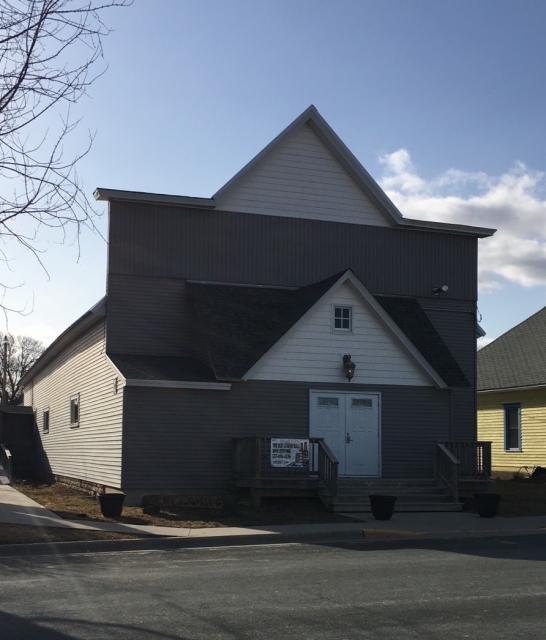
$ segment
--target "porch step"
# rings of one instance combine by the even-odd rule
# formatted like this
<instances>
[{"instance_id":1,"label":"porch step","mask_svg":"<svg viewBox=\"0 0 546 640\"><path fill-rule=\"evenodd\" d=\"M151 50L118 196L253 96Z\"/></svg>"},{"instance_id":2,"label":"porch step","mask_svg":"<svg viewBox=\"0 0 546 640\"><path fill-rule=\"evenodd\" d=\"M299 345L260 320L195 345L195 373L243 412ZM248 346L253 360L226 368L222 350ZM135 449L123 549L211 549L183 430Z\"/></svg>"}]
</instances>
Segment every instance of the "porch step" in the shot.
<instances>
[{"instance_id":1,"label":"porch step","mask_svg":"<svg viewBox=\"0 0 546 640\"><path fill-rule=\"evenodd\" d=\"M411 503L399 504L397 500L395 508L395 513L410 512L457 512L462 510L462 504L450 502L430 503ZM370 503L359 506L353 505L349 506L341 504L336 504L334 508L334 512L339 514L350 513L371 513Z\"/></svg>"},{"instance_id":2,"label":"porch step","mask_svg":"<svg viewBox=\"0 0 546 640\"><path fill-rule=\"evenodd\" d=\"M462 508L460 504L454 503L448 490L437 483L434 479L426 478L409 479L401 478L383 479L349 478L339 478L337 498L334 502L325 487L319 488L319 494L324 505L338 513L347 512L371 512L369 495L374 494L395 495L397 498L395 510L399 512L438 511L458 511Z\"/></svg>"}]
</instances>

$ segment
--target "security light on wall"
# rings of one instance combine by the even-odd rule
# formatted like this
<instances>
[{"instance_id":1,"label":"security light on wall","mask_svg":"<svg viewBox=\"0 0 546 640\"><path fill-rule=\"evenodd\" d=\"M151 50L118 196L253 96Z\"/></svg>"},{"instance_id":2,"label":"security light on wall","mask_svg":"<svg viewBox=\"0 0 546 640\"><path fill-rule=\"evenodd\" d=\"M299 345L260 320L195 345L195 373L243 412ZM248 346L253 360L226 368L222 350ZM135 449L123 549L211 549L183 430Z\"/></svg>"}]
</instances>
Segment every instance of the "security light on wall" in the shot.
<instances>
[{"instance_id":1,"label":"security light on wall","mask_svg":"<svg viewBox=\"0 0 546 640\"><path fill-rule=\"evenodd\" d=\"M346 379L350 382L354 375L355 370L356 366L351 360L351 355L346 353L343 357L343 368Z\"/></svg>"},{"instance_id":2,"label":"security light on wall","mask_svg":"<svg viewBox=\"0 0 546 640\"><path fill-rule=\"evenodd\" d=\"M449 289L448 285L444 285L438 287L434 287L433 290L433 294L434 296L438 296L443 293L446 293Z\"/></svg>"}]
</instances>

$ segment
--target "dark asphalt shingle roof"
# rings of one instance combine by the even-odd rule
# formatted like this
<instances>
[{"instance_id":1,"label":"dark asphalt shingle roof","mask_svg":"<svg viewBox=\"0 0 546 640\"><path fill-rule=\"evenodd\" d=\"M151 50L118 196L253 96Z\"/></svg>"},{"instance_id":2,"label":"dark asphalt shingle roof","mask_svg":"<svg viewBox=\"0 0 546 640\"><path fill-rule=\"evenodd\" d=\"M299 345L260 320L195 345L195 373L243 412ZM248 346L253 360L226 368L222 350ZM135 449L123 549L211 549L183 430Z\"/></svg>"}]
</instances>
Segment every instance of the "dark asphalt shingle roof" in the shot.
<instances>
[{"instance_id":1,"label":"dark asphalt shingle roof","mask_svg":"<svg viewBox=\"0 0 546 640\"><path fill-rule=\"evenodd\" d=\"M240 379L342 276L344 271L318 283L297 289L236 286L189 282L188 287L195 306L200 342L208 352L217 379ZM470 387L469 382L426 314L415 299L389 296L375 296L379 303L449 387Z\"/></svg>"},{"instance_id":2,"label":"dark asphalt shingle roof","mask_svg":"<svg viewBox=\"0 0 546 640\"><path fill-rule=\"evenodd\" d=\"M402 297L375 295L374 297L431 366L440 376L449 387L471 387L470 383L426 314L416 299Z\"/></svg>"},{"instance_id":3,"label":"dark asphalt shingle roof","mask_svg":"<svg viewBox=\"0 0 546 640\"><path fill-rule=\"evenodd\" d=\"M344 274L342 272L318 283L297 289L290 289L248 286L235 286L188 282L188 288L196 309L197 327L201 340L206 346L215 373L218 379L240 379L336 282Z\"/></svg>"},{"instance_id":4,"label":"dark asphalt shingle roof","mask_svg":"<svg viewBox=\"0 0 546 640\"><path fill-rule=\"evenodd\" d=\"M178 381L207 382L217 382L211 369L203 364L200 360L194 357L186 358L142 355L108 354L108 356L126 379Z\"/></svg>"},{"instance_id":5,"label":"dark asphalt shingle roof","mask_svg":"<svg viewBox=\"0 0 546 640\"><path fill-rule=\"evenodd\" d=\"M478 369L478 390L490 390L542 385L546 384L546 307L479 350L477 355Z\"/></svg>"}]
</instances>

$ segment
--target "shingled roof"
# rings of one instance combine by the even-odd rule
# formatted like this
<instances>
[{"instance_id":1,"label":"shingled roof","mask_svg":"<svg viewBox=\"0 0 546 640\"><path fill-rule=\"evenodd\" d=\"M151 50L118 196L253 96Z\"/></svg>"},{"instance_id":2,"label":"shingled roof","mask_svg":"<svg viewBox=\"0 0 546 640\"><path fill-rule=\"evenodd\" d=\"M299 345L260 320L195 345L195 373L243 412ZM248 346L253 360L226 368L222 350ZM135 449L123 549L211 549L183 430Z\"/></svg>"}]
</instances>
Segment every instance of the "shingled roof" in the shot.
<instances>
[{"instance_id":1,"label":"shingled roof","mask_svg":"<svg viewBox=\"0 0 546 640\"><path fill-rule=\"evenodd\" d=\"M546 385L546 306L544 308L507 332L480 350L477 357L478 365L478 391L486 391Z\"/></svg>"},{"instance_id":2,"label":"shingled roof","mask_svg":"<svg viewBox=\"0 0 546 640\"><path fill-rule=\"evenodd\" d=\"M417 300L413 298L375 295L376 299L382 307L392 318L407 337L432 367L450 387L471 387L470 383L464 374L453 356Z\"/></svg>"},{"instance_id":3,"label":"shingled roof","mask_svg":"<svg viewBox=\"0 0 546 640\"><path fill-rule=\"evenodd\" d=\"M227 285L188 282L189 291L195 305L199 321L197 329L201 340L207 351L217 379L240 379L336 282L344 274L342 272L318 283L300 288L285 288Z\"/></svg>"},{"instance_id":4,"label":"shingled roof","mask_svg":"<svg viewBox=\"0 0 546 640\"><path fill-rule=\"evenodd\" d=\"M199 360L194 357L173 357L125 354L108 354L109 358L124 377L128 379L143 380L176 381L207 382L216 382L213 372Z\"/></svg>"}]
</instances>

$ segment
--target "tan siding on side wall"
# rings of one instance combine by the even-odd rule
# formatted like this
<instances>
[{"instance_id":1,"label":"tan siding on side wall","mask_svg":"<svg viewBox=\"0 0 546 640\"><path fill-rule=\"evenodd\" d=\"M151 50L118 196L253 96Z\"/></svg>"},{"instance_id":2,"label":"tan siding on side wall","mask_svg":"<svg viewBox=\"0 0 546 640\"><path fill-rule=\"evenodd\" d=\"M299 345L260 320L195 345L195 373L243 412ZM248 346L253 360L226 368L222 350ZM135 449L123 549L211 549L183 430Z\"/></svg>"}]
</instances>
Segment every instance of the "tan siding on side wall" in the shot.
<instances>
[{"instance_id":1,"label":"tan siding on side wall","mask_svg":"<svg viewBox=\"0 0 546 640\"><path fill-rule=\"evenodd\" d=\"M101 321L81 336L37 376L30 385L33 390L33 407L36 412L38 431L43 449L42 458L52 473L85 480L118 488L121 481L121 460L123 385L120 378L117 393L113 389L116 373L109 363L104 348L105 321ZM70 427L70 398L79 393L80 401L80 416L79 427ZM43 411L47 407L50 412L50 424L49 433L43 433ZM25 394L25 403L30 404L30 394Z\"/></svg>"}]
</instances>

